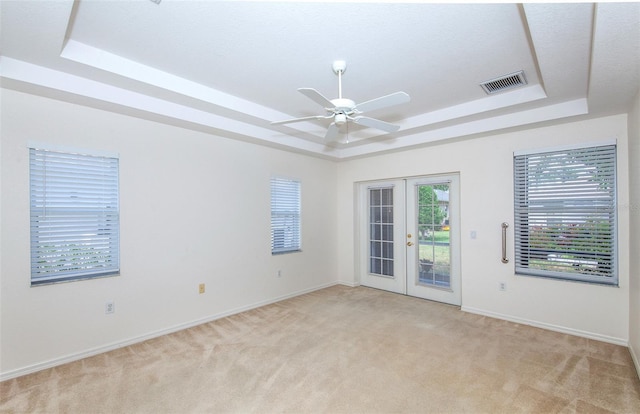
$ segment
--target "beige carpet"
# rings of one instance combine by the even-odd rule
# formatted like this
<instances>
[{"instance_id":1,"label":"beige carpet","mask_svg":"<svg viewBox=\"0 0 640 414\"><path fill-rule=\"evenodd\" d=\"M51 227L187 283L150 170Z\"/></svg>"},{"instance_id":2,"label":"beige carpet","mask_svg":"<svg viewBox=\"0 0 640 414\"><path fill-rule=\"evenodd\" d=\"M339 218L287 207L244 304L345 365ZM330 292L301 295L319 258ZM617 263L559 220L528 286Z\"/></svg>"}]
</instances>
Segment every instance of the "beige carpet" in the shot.
<instances>
[{"instance_id":1,"label":"beige carpet","mask_svg":"<svg viewBox=\"0 0 640 414\"><path fill-rule=\"evenodd\" d=\"M336 286L94 357L1 383L0 412L7 413L309 413L640 413L640 383L626 348L461 312L454 307L362 287L354 288Z\"/></svg>"}]
</instances>

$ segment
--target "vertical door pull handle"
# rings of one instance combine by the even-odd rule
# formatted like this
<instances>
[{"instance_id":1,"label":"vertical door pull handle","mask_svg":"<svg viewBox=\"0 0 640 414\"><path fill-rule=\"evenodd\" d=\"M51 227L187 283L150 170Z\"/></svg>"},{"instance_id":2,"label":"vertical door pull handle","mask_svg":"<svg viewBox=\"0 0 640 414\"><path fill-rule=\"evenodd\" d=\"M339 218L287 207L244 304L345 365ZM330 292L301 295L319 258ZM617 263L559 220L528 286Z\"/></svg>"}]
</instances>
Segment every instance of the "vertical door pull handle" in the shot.
<instances>
[{"instance_id":1,"label":"vertical door pull handle","mask_svg":"<svg viewBox=\"0 0 640 414\"><path fill-rule=\"evenodd\" d=\"M503 222L501 226L502 226L502 263L506 263L505 264L509 262L508 258L506 256L506 232L509 225L508 223L504 222Z\"/></svg>"}]
</instances>

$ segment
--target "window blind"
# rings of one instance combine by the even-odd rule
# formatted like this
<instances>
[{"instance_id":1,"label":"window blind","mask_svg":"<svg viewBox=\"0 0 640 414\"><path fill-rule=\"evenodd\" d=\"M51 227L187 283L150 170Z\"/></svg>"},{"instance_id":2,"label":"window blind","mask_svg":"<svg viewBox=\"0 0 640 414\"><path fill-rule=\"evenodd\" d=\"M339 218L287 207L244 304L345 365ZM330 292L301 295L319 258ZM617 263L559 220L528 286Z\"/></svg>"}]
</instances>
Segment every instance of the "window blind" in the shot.
<instances>
[{"instance_id":1,"label":"window blind","mask_svg":"<svg viewBox=\"0 0 640 414\"><path fill-rule=\"evenodd\" d=\"M271 249L273 254L282 253L300 250L300 183L294 180L281 178L271 178Z\"/></svg>"},{"instance_id":2,"label":"window blind","mask_svg":"<svg viewBox=\"0 0 640 414\"><path fill-rule=\"evenodd\" d=\"M515 224L514 228L515 250L515 271L519 273L608 284L617 284L616 256L616 145L607 145L514 156Z\"/></svg>"},{"instance_id":3,"label":"window blind","mask_svg":"<svg viewBox=\"0 0 640 414\"><path fill-rule=\"evenodd\" d=\"M30 217L31 239L31 285L110 275L119 272L119 195L118 158L61 152L30 148Z\"/></svg>"}]
</instances>

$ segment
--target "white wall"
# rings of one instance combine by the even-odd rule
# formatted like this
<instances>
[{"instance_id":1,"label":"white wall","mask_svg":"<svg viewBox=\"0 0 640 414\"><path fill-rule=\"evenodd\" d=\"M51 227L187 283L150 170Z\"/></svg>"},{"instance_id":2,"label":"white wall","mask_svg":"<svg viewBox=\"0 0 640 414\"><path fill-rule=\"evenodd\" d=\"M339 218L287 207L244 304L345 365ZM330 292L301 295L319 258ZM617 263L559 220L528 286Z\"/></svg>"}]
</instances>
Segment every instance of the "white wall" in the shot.
<instances>
[{"instance_id":1,"label":"white wall","mask_svg":"<svg viewBox=\"0 0 640 414\"><path fill-rule=\"evenodd\" d=\"M613 342L631 345L637 356L640 350L640 256L634 255L630 277L630 251L639 251L640 232L628 232L640 227L640 118L638 97L630 119L622 115L513 132L338 163L290 153L94 109L1 89L0 249L0 376L7 378L301 292L337 282L355 285L354 184L361 181L454 172L461 173L462 299L463 309ZM620 288L608 287L514 275L513 266L500 263L500 222L513 222L512 151L573 143L596 143L614 138L618 139L619 198L620 212ZM118 277L29 288L28 144L30 140L120 153L122 274ZM302 182L303 212L303 253L271 256L269 249L269 177L274 174L299 178ZM116 314L104 315L104 302L115 299ZM197 294L197 284L205 282L208 290L204 295ZM497 290L499 280L508 283L505 293ZM468 236L471 230L478 232L475 241ZM633 177L629 198L629 167ZM627 126L632 138L628 146Z\"/></svg>"},{"instance_id":2,"label":"white wall","mask_svg":"<svg viewBox=\"0 0 640 414\"><path fill-rule=\"evenodd\" d=\"M629 208L631 225L630 240L630 251L633 252L630 259L630 301L629 346L640 378L640 253L640 207L640 92L635 98L633 107L629 115L629 157L630 179L630 199Z\"/></svg>"},{"instance_id":3,"label":"white wall","mask_svg":"<svg viewBox=\"0 0 640 414\"><path fill-rule=\"evenodd\" d=\"M333 284L336 280L335 228L336 214L336 163L85 107L2 89L1 216L0 373L7 378L180 327L294 294ZM116 152L120 154L121 218L121 276L30 288L29 238L28 145L29 140L59 145ZM302 182L302 235L303 252L276 256L270 255L270 178L273 174L297 178ZM116 314L105 315L104 307L106 300L115 300ZM198 283L206 283L206 294L198 295ZM282 270L282 277L276 277L278 268Z\"/></svg>"},{"instance_id":4,"label":"white wall","mask_svg":"<svg viewBox=\"0 0 640 414\"><path fill-rule=\"evenodd\" d=\"M596 143L616 138L618 143L618 200L621 205L628 205L628 188L627 127L626 114L593 120L569 123L437 145L380 156L343 162L338 165L338 210L343 213L338 216L339 278L343 283L358 284L358 275L354 274L355 245L354 234L354 183L360 181L453 172L460 172L461 194L461 237L462 309L626 345L629 337L629 209L621 209L619 215L619 288L515 275L512 262L507 265L501 263L501 222L506 221L513 224L513 184L512 157L515 150L550 147L578 143ZM497 289L500 281L506 282L507 290L502 292ZM513 259L513 243L509 242L509 257ZM513 226L510 226L509 240L513 241ZM477 239L469 238L472 230L477 232Z\"/></svg>"}]
</instances>

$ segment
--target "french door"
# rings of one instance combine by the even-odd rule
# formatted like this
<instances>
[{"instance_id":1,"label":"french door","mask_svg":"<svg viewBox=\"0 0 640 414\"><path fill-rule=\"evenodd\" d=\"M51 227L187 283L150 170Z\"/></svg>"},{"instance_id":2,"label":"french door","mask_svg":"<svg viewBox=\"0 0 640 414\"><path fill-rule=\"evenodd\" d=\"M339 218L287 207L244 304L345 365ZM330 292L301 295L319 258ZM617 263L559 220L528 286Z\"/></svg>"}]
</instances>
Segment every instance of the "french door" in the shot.
<instances>
[{"instance_id":1,"label":"french door","mask_svg":"<svg viewBox=\"0 0 640 414\"><path fill-rule=\"evenodd\" d=\"M360 281L362 285L451 304L460 305L459 226L459 180L457 175L446 175L404 179L360 184L359 197L360 214L359 227L359 253Z\"/></svg>"}]
</instances>

